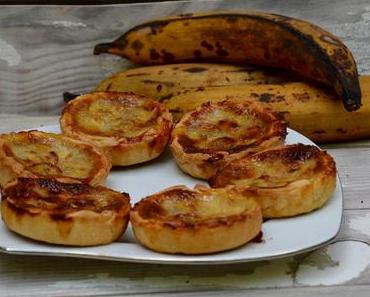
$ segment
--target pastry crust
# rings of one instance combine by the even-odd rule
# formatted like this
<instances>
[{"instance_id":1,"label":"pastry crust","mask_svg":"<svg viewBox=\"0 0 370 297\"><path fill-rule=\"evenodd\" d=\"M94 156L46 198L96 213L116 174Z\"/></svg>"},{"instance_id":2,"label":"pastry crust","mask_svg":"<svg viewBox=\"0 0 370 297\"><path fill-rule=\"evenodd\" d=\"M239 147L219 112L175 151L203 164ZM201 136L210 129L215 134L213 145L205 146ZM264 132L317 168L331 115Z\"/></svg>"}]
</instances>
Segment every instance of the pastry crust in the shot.
<instances>
[{"instance_id":1,"label":"pastry crust","mask_svg":"<svg viewBox=\"0 0 370 297\"><path fill-rule=\"evenodd\" d=\"M79 96L67 104L62 113L60 121L61 129L66 135L92 143L102 149L110 158L113 166L125 166L145 162L153 159L159 156L165 148L169 138L172 126L172 117L168 110L160 103L142 96L138 96L132 93L106 92L96 92Z\"/></svg>"},{"instance_id":2,"label":"pastry crust","mask_svg":"<svg viewBox=\"0 0 370 297\"><path fill-rule=\"evenodd\" d=\"M87 183L91 185L97 185L104 182L111 168L111 164L107 157L99 150L92 145L63 135L38 131L25 131L0 135L0 187L3 188L6 184L15 180L19 177L35 177L58 178L59 180L81 182Z\"/></svg>"},{"instance_id":3,"label":"pastry crust","mask_svg":"<svg viewBox=\"0 0 370 297\"><path fill-rule=\"evenodd\" d=\"M231 161L270 147L281 145L284 141L286 134L286 123L259 103L244 101L235 101L229 100L216 103L206 103L194 111L187 113L173 129L170 147L178 165L182 170L191 175L198 178L208 179L216 173L218 169L224 166Z\"/></svg>"},{"instance_id":4,"label":"pastry crust","mask_svg":"<svg viewBox=\"0 0 370 297\"><path fill-rule=\"evenodd\" d=\"M258 235L261 229L262 219L260 207L253 198L249 199L234 189L213 189L206 187L199 187L192 190L184 186L175 186L145 198L136 204L130 214L132 226L136 237L140 243L149 248L159 252L190 254L200 254L217 252L236 248L246 243Z\"/></svg>"},{"instance_id":5,"label":"pastry crust","mask_svg":"<svg viewBox=\"0 0 370 297\"><path fill-rule=\"evenodd\" d=\"M86 184L76 183L62 183L52 179L19 178L17 182L10 184L2 192L1 210L2 218L9 229L28 238L55 244L81 246L99 245L109 243L120 238L126 229L129 219L130 204L128 194L116 192L101 186L93 187Z\"/></svg>"},{"instance_id":6,"label":"pastry crust","mask_svg":"<svg viewBox=\"0 0 370 297\"><path fill-rule=\"evenodd\" d=\"M210 180L210 186L218 188L233 185L245 192L247 196L255 195L257 201L261 206L264 218L272 218L293 216L308 212L321 207L329 200L332 195L336 185L336 167L333 158L326 152L312 145L294 144L264 151L231 163L221 170L213 177Z\"/></svg>"}]
</instances>

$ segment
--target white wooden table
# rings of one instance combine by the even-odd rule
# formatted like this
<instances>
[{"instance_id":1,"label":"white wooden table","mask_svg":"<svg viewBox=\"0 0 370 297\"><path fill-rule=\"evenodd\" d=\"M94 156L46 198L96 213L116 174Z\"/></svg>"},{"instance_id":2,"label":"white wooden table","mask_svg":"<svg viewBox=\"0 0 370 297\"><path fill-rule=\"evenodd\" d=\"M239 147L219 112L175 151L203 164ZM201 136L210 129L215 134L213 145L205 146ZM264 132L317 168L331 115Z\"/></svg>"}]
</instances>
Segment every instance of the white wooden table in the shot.
<instances>
[{"instance_id":1,"label":"white wooden table","mask_svg":"<svg viewBox=\"0 0 370 297\"><path fill-rule=\"evenodd\" d=\"M370 297L370 137L369 140L340 144L323 145L336 160L344 191L344 218L339 236L326 247L307 253L277 260L244 264L212 266L151 265L69 258L25 256L0 254L0 296L124 296L128 295L175 296L312 296L317 295ZM366 0L347 1L343 0L327 1L312 0L306 4L302 1L257 1L202 1L97 7L0 7L0 132L22 129L56 123L62 105L61 94L65 90L78 92L89 90L104 76L125 66L123 61L114 57L94 57L91 53L93 45L98 42L109 40L124 30L147 19L172 13L219 8L250 8L275 12L307 19L320 25L342 38L351 49L358 63L360 74L370 73L370 2Z\"/></svg>"}]
</instances>

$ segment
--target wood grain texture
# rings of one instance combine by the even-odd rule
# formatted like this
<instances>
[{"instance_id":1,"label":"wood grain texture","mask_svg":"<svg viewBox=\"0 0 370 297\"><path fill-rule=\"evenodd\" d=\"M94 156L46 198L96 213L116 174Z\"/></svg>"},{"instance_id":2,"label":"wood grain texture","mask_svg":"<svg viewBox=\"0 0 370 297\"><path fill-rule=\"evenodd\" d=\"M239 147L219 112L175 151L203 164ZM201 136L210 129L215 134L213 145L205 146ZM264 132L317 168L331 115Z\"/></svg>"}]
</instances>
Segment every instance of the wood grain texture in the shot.
<instances>
[{"instance_id":1,"label":"wood grain texture","mask_svg":"<svg viewBox=\"0 0 370 297\"><path fill-rule=\"evenodd\" d=\"M150 19L176 14L201 10L234 9L243 8L268 11L293 16L311 21L334 33L345 42L352 51L357 61L360 73L370 73L370 54L367 48L370 37L370 8L367 0L325 2L317 0L303 5L298 1L255 1L231 0L233 1L179 1L168 3L142 3L111 6L88 6L22 7L2 6L0 12L0 112L5 113L18 113L38 115L58 114L62 106L61 94L65 91L78 92L86 92L93 89L97 82L109 74L130 66L124 59L107 55L93 56L92 52L95 44L112 40L133 26Z\"/></svg>"},{"instance_id":2,"label":"wood grain texture","mask_svg":"<svg viewBox=\"0 0 370 297\"><path fill-rule=\"evenodd\" d=\"M31 256L25 257L1 255L0 278L1 296L88 296L92 295L101 296L162 293L218 291L222 292L247 289L300 288L323 286L347 285L352 287L363 286L369 286L369 267L358 261L360 257L365 261L369 260L370 255L368 245L360 242L349 241L335 243L311 253L277 260L242 264L211 266L198 266L194 267L177 265L172 266L135 264L64 258L35 257Z\"/></svg>"},{"instance_id":3,"label":"wood grain texture","mask_svg":"<svg viewBox=\"0 0 370 297\"><path fill-rule=\"evenodd\" d=\"M248 295L273 297L282 296L368 296L370 291L370 178L370 140L341 144L332 144L323 146L336 160L344 191L344 216L340 233L330 245L312 252L277 260L252 263L214 266L149 265L68 258L23 256L0 254L0 297L9 296L149 296L244 296ZM358 63L360 73L370 73L370 4L368 0L347 1L343 0L327 1L314 0L304 3L293 0L283 1L234 0L230 1L178 1L171 3L139 4L93 7L66 6L48 7L23 7L1 6L0 14L0 133L57 123L59 113L63 105L61 95L63 91L80 92L91 90L98 81L109 74L123 68L130 67L123 59L106 55L92 56L92 48L96 43L111 40L130 27L149 19L172 14L200 10L249 8L274 12L303 18L318 24L342 38L352 51Z\"/></svg>"},{"instance_id":4,"label":"wood grain texture","mask_svg":"<svg viewBox=\"0 0 370 297\"><path fill-rule=\"evenodd\" d=\"M259 290L239 290L217 291L200 292L196 292L196 296L203 297L217 297L226 295L230 297L242 297L246 296L265 297L269 297L273 296L280 297L301 297L324 296L330 297L345 296L350 297L354 296L359 297L367 297L370 290L370 286L363 286L351 287L353 286L346 287L338 286L336 287L328 287L306 288L301 288L299 289L295 288L283 289L275 290L277 289ZM171 296L188 297L193 297L195 293L192 292L188 293L179 293L175 295L173 293L163 294L152 294L151 296L155 297L160 296L167 297ZM143 294L138 294L140 295L134 295L137 297L148 296ZM120 295L112 295L112 297L118 296Z\"/></svg>"},{"instance_id":5,"label":"wood grain texture","mask_svg":"<svg viewBox=\"0 0 370 297\"><path fill-rule=\"evenodd\" d=\"M343 148L327 149L329 153L333 156L336 161L339 174L342 184L345 198L344 207L346 209L358 209L365 208L370 209L369 191L370 189L370 181L368 177L369 171L369 161L364 160L369 160L370 148L368 145L367 147L357 148Z\"/></svg>"},{"instance_id":6,"label":"wood grain texture","mask_svg":"<svg viewBox=\"0 0 370 297\"><path fill-rule=\"evenodd\" d=\"M38 5L100 5L115 4L138 3L154 2L175 1L180 1L178 0L0 0L1 5L5 4L10 5L31 5L29 4Z\"/></svg>"}]
</instances>

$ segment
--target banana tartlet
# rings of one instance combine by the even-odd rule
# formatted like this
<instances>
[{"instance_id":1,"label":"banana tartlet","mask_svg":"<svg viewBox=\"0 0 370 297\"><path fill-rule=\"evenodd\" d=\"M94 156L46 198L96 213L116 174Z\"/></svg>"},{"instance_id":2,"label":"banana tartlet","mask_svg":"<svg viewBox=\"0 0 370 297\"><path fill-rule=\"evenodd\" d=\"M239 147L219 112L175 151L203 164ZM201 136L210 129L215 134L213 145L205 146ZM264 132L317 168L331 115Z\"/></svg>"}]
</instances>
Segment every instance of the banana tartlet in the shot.
<instances>
[{"instance_id":1,"label":"banana tartlet","mask_svg":"<svg viewBox=\"0 0 370 297\"><path fill-rule=\"evenodd\" d=\"M128 194L116 192L101 186L93 187L86 184L76 183L62 183L52 179L19 178L16 182L8 185L2 192L1 211L3 221L9 229L25 237L49 243L65 245L84 246L107 244L120 238L126 229L129 219L130 204Z\"/></svg>"},{"instance_id":2,"label":"banana tartlet","mask_svg":"<svg viewBox=\"0 0 370 297\"><path fill-rule=\"evenodd\" d=\"M196 254L212 253L236 248L246 243L258 235L261 229L262 216L260 207L253 198L249 199L234 189L213 189L202 186L192 190L184 186L175 186L145 198L136 204L130 214L131 222L135 236L141 244L155 251L169 253Z\"/></svg>"},{"instance_id":3,"label":"banana tartlet","mask_svg":"<svg viewBox=\"0 0 370 297\"><path fill-rule=\"evenodd\" d=\"M248 196L255 196L257 201L261 206L264 218L272 218L293 216L308 212L321 207L328 201L332 195L336 185L336 167L333 158L327 153L312 145L294 144L264 151L231 163L221 170L213 177L209 181L211 186L217 188L233 185Z\"/></svg>"},{"instance_id":4,"label":"banana tartlet","mask_svg":"<svg viewBox=\"0 0 370 297\"><path fill-rule=\"evenodd\" d=\"M259 103L246 101L233 101L229 100L216 103L207 103L193 111L186 114L183 117L173 130L170 147L172 152L179 167L185 172L195 177L200 178L207 179L214 175L218 169L224 166L231 161L267 148L280 145L284 142L286 134L286 123Z\"/></svg>"},{"instance_id":5,"label":"banana tartlet","mask_svg":"<svg viewBox=\"0 0 370 297\"><path fill-rule=\"evenodd\" d=\"M0 135L0 187L3 188L6 184L15 180L19 177L33 177L58 178L59 180L68 181L83 182L92 185L103 184L111 168L111 164L108 158L99 150L90 144L63 135L38 131L24 131L15 133L3 134Z\"/></svg>"},{"instance_id":6,"label":"banana tartlet","mask_svg":"<svg viewBox=\"0 0 370 297\"><path fill-rule=\"evenodd\" d=\"M160 103L142 96L138 96L132 93L106 92L96 92L79 96L68 103L64 109L60 121L61 129L66 135L92 143L102 149L111 159L112 165L125 166L140 163L151 160L159 156L165 148L171 133L172 123L172 117L168 110Z\"/></svg>"}]
</instances>

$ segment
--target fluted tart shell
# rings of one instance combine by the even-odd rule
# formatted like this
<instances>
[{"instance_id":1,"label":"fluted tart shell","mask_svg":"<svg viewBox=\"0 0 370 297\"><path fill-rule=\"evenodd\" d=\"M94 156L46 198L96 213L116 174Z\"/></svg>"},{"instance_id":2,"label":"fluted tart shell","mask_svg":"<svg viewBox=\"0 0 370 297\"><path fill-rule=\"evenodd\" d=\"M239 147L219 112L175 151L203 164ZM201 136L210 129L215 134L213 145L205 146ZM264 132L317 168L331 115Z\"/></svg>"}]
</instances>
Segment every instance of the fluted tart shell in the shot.
<instances>
[{"instance_id":1,"label":"fluted tart shell","mask_svg":"<svg viewBox=\"0 0 370 297\"><path fill-rule=\"evenodd\" d=\"M321 207L332 197L336 184L336 167L333 158L326 152L312 145L294 144L273 149L267 150L231 163L221 170L213 177L210 180L210 186L217 188L222 188L228 186L233 186L237 187L249 197L254 195L257 201L261 206L264 218L273 218L293 216L309 212Z\"/></svg>"},{"instance_id":2,"label":"fluted tart shell","mask_svg":"<svg viewBox=\"0 0 370 297\"><path fill-rule=\"evenodd\" d=\"M52 179L19 178L17 182L9 185L2 191L1 211L3 220L9 229L25 237L40 241L54 244L78 246L86 246L106 244L114 241L120 238L126 229L129 219L130 204L128 194L116 192L102 186L92 187L86 184L76 183L65 183Z\"/></svg>"},{"instance_id":3,"label":"fluted tart shell","mask_svg":"<svg viewBox=\"0 0 370 297\"><path fill-rule=\"evenodd\" d=\"M187 113L173 129L170 146L174 157L179 167L185 172L197 178L207 179L214 175L218 169L224 166L231 161L267 148L281 145L284 141L286 134L286 124L279 117L270 111L262 104L255 102L228 100L216 103L207 103L198 108L194 111Z\"/></svg>"},{"instance_id":4,"label":"fluted tart shell","mask_svg":"<svg viewBox=\"0 0 370 297\"><path fill-rule=\"evenodd\" d=\"M261 229L262 219L260 207L252 198L250 199L232 189L214 189L203 187L198 187L193 190L183 186L175 186L145 198L136 204L130 214L132 227L137 240L143 245L155 251L174 254L201 254L218 252L235 248L243 245L258 235Z\"/></svg>"},{"instance_id":5,"label":"fluted tart shell","mask_svg":"<svg viewBox=\"0 0 370 297\"><path fill-rule=\"evenodd\" d=\"M64 134L94 144L105 152L110 159L113 166L125 166L145 162L153 159L159 156L164 150L169 139L172 126L172 116L166 108L160 102L130 93L108 92L96 92L85 94L77 97L68 103L63 110L60 121L61 128Z\"/></svg>"}]
</instances>

